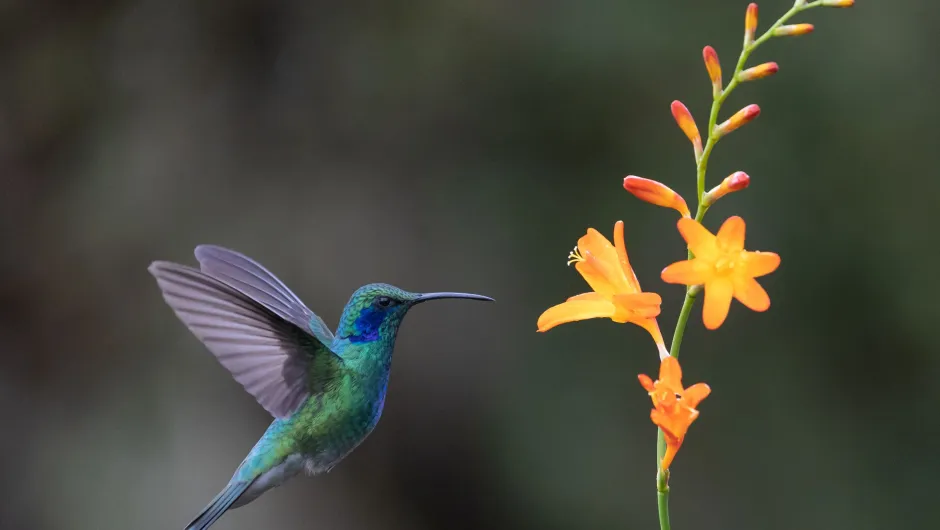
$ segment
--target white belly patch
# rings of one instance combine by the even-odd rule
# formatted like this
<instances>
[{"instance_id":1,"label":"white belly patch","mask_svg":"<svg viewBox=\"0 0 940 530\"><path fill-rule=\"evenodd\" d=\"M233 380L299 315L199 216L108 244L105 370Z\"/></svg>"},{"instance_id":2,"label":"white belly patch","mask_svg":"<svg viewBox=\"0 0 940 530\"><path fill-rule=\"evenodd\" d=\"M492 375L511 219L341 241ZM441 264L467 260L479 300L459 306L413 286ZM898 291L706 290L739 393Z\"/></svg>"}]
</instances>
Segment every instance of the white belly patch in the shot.
<instances>
[{"instance_id":1,"label":"white belly patch","mask_svg":"<svg viewBox=\"0 0 940 530\"><path fill-rule=\"evenodd\" d=\"M289 456L281 463L267 471L260 476L253 482L233 505L232 507L239 507L252 501L269 489L279 486L300 472L304 467L304 459L302 455L298 454L294 454Z\"/></svg>"}]
</instances>

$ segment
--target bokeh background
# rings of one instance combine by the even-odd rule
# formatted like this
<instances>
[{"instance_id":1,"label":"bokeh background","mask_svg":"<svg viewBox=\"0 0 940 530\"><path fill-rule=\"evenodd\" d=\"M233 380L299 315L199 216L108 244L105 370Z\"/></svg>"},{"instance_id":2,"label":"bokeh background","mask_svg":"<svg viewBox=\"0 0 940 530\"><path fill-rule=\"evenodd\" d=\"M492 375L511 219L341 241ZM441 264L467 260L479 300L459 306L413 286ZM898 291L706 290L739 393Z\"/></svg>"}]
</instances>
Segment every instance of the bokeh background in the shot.
<instances>
[{"instance_id":1,"label":"bokeh background","mask_svg":"<svg viewBox=\"0 0 940 530\"><path fill-rule=\"evenodd\" d=\"M193 264L192 247L206 241L239 249L271 268L333 326L349 294L363 282L385 281L413 290L463 290L495 296L497 305L450 302L418 307L407 319L400 335L385 413L375 433L330 475L297 480L222 518L218 529L656 529L654 430L636 374L657 372L657 355L645 332L634 326L596 321L535 333L540 311L586 288L564 257L589 225L609 235L615 220L625 220L628 247L644 288L664 295L663 327L670 337L683 292L658 280L660 268L684 255L673 212L641 203L620 188L626 173L661 179L694 201L692 150L668 114L670 101L681 98L702 122L711 97L700 48L714 44L729 71L740 47L745 1L532 0L287 2L255 0L0 1L0 526L3 530L180 528L215 496L270 419L169 311L145 267L156 258ZM763 281L774 303L764 315L735 304L723 328L706 334L696 307L682 352L687 383L706 381L714 388L674 465L672 515L675 529L844 529L929 528L937 523L940 431L937 214L940 181L937 173L940 7L929 0L860 1L854 10L818 9L801 18L817 25L816 34L768 43L752 60L778 60L780 74L736 91L724 115L750 102L764 108L758 121L722 141L711 162L709 186L737 169L752 175L751 189L721 200L705 221L712 230L733 213L748 220L748 248L779 251L783 266ZM764 25L790 6L787 0L761 2Z\"/></svg>"}]
</instances>

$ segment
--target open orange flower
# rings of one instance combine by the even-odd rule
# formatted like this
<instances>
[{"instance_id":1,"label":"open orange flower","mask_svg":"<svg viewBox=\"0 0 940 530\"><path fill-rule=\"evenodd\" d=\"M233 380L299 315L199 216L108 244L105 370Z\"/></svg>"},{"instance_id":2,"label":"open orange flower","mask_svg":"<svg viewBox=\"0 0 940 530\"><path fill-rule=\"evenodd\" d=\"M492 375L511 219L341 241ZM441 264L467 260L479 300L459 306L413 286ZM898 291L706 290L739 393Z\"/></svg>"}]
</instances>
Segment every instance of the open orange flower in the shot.
<instances>
[{"instance_id":1,"label":"open orange flower","mask_svg":"<svg viewBox=\"0 0 940 530\"><path fill-rule=\"evenodd\" d=\"M643 292L629 262L623 238L623 221L618 221L614 228L615 246L592 227L578 241L578 245L569 255L570 261L594 291L570 297L566 302L547 309L538 319L538 331L543 332L561 324L593 318L609 318L618 323L630 322L641 326L651 334L662 356L667 355L662 335L655 318L660 312L661 297L657 294Z\"/></svg>"},{"instance_id":2,"label":"open orange flower","mask_svg":"<svg viewBox=\"0 0 940 530\"><path fill-rule=\"evenodd\" d=\"M661 466L663 470L667 470L682 444L689 427L699 415L698 404L710 394L710 387L704 383L698 383L686 389L682 387L681 380L682 376L680 364L676 358L668 356L661 360L659 379L654 382L648 376L641 374L638 377L640 383L650 396L654 407L650 415L652 420L663 432L667 447Z\"/></svg>"},{"instance_id":3,"label":"open orange flower","mask_svg":"<svg viewBox=\"0 0 940 530\"><path fill-rule=\"evenodd\" d=\"M744 250L745 222L737 215L726 220L716 236L712 234L697 221L685 218L679 220L678 228L695 258L670 265L662 271L661 277L665 282L689 285L704 285L705 293L703 320L708 329L717 329L727 317L732 297L754 311L766 311L770 305L770 300L766 292L755 279L775 271L780 263L780 256L771 252L750 252Z\"/></svg>"}]
</instances>

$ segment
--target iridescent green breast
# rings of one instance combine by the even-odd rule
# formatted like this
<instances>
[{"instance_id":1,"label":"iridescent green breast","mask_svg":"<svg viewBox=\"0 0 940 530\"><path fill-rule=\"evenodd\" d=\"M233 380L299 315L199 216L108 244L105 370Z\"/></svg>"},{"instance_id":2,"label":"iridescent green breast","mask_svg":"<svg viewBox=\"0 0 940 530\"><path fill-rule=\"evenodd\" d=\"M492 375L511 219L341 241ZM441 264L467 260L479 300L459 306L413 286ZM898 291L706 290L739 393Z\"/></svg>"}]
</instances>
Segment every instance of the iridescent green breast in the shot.
<instances>
[{"instance_id":1,"label":"iridescent green breast","mask_svg":"<svg viewBox=\"0 0 940 530\"><path fill-rule=\"evenodd\" d=\"M351 371L346 371L326 392L313 396L287 422L292 435L296 443L296 450L310 457L320 459L340 459L357 446L374 428L381 414L387 381L377 381L372 377L366 377Z\"/></svg>"}]
</instances>

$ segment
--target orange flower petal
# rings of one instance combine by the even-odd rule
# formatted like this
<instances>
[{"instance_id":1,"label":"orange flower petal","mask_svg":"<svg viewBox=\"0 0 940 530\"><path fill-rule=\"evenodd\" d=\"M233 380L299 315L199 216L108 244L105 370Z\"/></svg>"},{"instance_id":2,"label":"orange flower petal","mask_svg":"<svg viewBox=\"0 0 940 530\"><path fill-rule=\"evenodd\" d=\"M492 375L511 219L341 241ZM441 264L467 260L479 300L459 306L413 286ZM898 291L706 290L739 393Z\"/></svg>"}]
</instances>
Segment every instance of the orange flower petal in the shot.
<instances>
[{"instance_id":1,"label":"orange flower petal","mask_svg":"<svg viewBox=\"0 0 940 530\"><path fill-rule=\"evenodd\" d=\"M651 410L650 417L654 424L662 429L667 438L667 442L671 440L678 440L680 437L676 434L675 430L682 430L680 425L676 423L673 417L666 413L662 407L658 407ZM674 428L679 427L679 429Z\"/></svg>"},{"instance_id":2,"label":"orange flower petal","mask_svg":"<svg viewBox=\"0 0 940 530\"><path fill-rule=\"evenodd\" d=\"M638 293L636 294L615 295L613 301L616 308L612 320L623 323L630 322L644 328L650 333L662 356L665 351L664 341L655 317L659 315L660 311L661 297L655 293Z\"/></svg>"},{"instance_id":3,"label":"orange flower petal","mask_svg":"<svg viewBox=\"0 0 940 530\"><path fill-rule=\"evenodd\" d=\"M682 405L680 401L676 399L675 394L668 393L672 403L667 405L665 401L659 403L655 409L655 414L651 414L651 418L657 418L654 421L664 432L667 436L680 441L684 438L690 426L699 415L699 411ZM656 392L653 393L654 403L658 396Z\"/></svg>"},{"instance_id":4,"label":"orange flower petal","mask_svg":"<svg viewBox=\"0 0 940 530\"><path fill-rule=\"evenodd\" d=\"M624 225L622 221L616 221L614 229L614 239L615 249L617 253L619 263L623 274L626 279L627 283L633 291L639 293L641 290L638 280L632 267L630 264L624 241Z\"/></svg>"},{"instance_id":5,"label":"orange flower petal","mask_svg":"<svg viewBox=\"0 0 940 530\"><path fill-rule=\"evenodd\" d=\"M682 399L686 406L695 409L698 405L698 404L710 394L710 387L704 383L698 383L688 388L683 392Z\"/></svg>"},{"instance_id":6,"label":"orange flower petal","mask_svg":"<svg viewBox=\"0 0 940 530\"><path fill-rule=\"evenodd\" d=\"M647 392L652 392L654 389L654 384L650 377L644 374L638 374L638 378L641 385Z\"/></svg>"},{"instance_id":7,"label":"orange flower petal","mask_svg":"<svg viewBox=\"0 0 940 530\"><path fill-rule=\"evenodd\" d=\"M738 216L732 216L725 221L721 227L717 235L717 239L719 248L727 252L739 252L743 250L744 246L746 226L744 220Z\"/></svg>"},{"instance_id":8,"label":"orange flower petal","mask_svg":"<svg viewBox=\"0 0 940 530\"><path fill-rule=\"evenodd\" d=\"M678 361L675 357L669 356L661 361L659 377L659 381L667 386L675 392L681 392L682 388L681 383L682 374L681 367Z\"/></svg>"},{"instance_id":9,"label":"orange flower petal","mask_svg":"<svg viewBox=\"0 0 940 530\"><path fill-rule=\"evenodd\" d=\"M642 293L631 294L615 295L614 300L615 305L623 309L641 312L647 312L651 310L655 310L657 315L643 315L646 316L657 316L659 312L662 301L661 297L658 293L640 292Z\"/></svg>"},{"instance_id":10,"label":"orange flower petal","mask_svg":"<svg viewBox=\"0 0 940 530\"><path fill-rule=\"evenodd\" d=\"M664 340L657 322L655 318L645 318L634 321L634 323L645 329L649 332L658 348L661 359L668 355L668 353L665 348Z\"/></svg>"},{"instance_id":11,"label":"orange flower petal","mask_svg":"<svg viewBox=\"0 0 940 530\"><path fill-rule=\"evenodd\" d=\"M780 264L780 258L778 254L771 252L761 252L745 252L744 261L746 275L752 277L759 277L770 273L776 270Z\"/></svg>"},{"instance_id":12,"label":"orange flower petal","mask_svg":"<svg viewBox=\"0 0 940 530\"><path fill-rule=\"evenodd\" d=\"M576 300L566 302L552 307L542 313L538 320L538 331L543 332L561 324L594 318L609 318L614 314L615 308L612 302L605 300Z\"/></svg>"},{"instance_id":13,"label":"orange flower petal","mask_svg":"<svg viewBox=\"0 0 940 530\"><path fill-rule=\"evenodd\" d=\"M619 295L614 297L614 302L620 311L628 308L632 313L632 318L628 319L631 321L637 321L640 319L653 319L660 315L661 311L661 308L659 304L647 304L626 306L620 298L636 296L634 295ZM633 304L633 302L627 302L627 304ZM643 293L647 295L651 293Z\"/></svg>"},{"instance_id":14,"label":"orange flower petal","mask_svg":"<svg viewBox=\"0 0 940 530\"><path fill-rule=\"evenodd\" d=\"M734 298L750 309L760 312L766 311L770 306L770 300L768 295L759 283L752 277L734 276Z\"/></svg>"},{"instance_id":15,"label":"orange flower petal","mask_svg":"<svg viewBox=\"0 0 940 530\"><path fill-rule=\"evenodd\" d=\"M567 299L567 301L609 301L607 298L595 292L589 292L572 296Z\"/></svg>"},{"instance_id":16,"label":"orange flower petal","mask_svg":"<svg viewBox=\"0 0 940 530\"><path fill-rule=\"evenodd\" d=\"M606 238L593 228L589 228L585 236L581 237L578 242L578 247L584 259L576 263L575 266L593 290L609 298L620 292L631 292L630 285L619 264L619 257L616 249Z\"/></svg>"},{"instance_id":17,"label":"orange flower petal","mask_svg":"<svg viewBox=\"0 0 940 530\"><path fill-rule=\"evenodd\" d=\"M714 330L721 326L727 316L729 309L734 289L732 281L728 278L724 277L720 277L710 280L705 286L705 298L703 312L703 321L707 329Z\"/></svg>"},{"instance_id":18,"label":"orange flower petal","mask_svg":"<svg viewBox=\"0 0 940 530\"><path fill-rule=\"evenodd\" d=\"M681 440L666 437L666 450L661 463L662 470L667 470L670 466L681 446Z\"/></svg>"},{"instance_id":19,"label":"orange flower petal","mask_svg":"<svg viewBox=\"0 0 940 530\"><path fill-rule=\"evenodd\" d=\"M703 284L712 277L714 269L710 264L698 258L691 260L687 260L671 264L664 269L661 274L662 280L668 283L690 285L698 285Z\"/></svg>"},{"instance_id":20,"label":"orange flower petal","mask_svg":"<svg viewBox=\"0 0 940 530\"><path fill-rule=\"evenodd\" d=\"M712 234L698 222L692 219L687 218L683 218L678 221L678 228L680 233L695 256L708 260L713 260L718 257L716 237Z\"/></svg>"}]
</instances>

